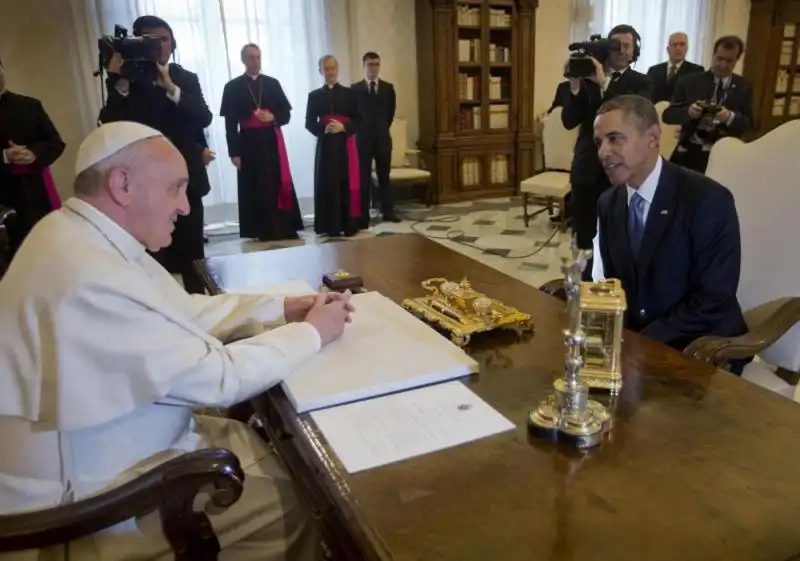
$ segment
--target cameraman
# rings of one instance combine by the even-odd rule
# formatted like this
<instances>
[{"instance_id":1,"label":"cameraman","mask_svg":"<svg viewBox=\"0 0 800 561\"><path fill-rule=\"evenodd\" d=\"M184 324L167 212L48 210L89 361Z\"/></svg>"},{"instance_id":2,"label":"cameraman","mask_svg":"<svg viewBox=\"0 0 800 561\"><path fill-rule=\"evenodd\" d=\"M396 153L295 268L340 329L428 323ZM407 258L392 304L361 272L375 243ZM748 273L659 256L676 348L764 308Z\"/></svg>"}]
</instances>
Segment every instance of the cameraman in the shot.
<instances>
[{"instance_id":1,"label":"cameraman","mask_svg":"<svg viewBox=\"0 0 800 561\"><path fill-rule=\"evenodd\" d=\"M185 289L191 293L204 293L203 283L192 268L192 261L204 258L203 209L202 199L210 190L204 157L205 145L200 140L203 130L211 123L212 115L203 97L197 75L169 62L177 46L172 30L165 21L155 16L148 15L138 18L133 25L133 36L152 35L161 39L160 55L151 78L125 72L125 62L117 52L109 62L107 83L108 99L99 116L101 124L116 121L133 121L152 127L164 134L175 146L186 160L189 176L187 195L190 205L190 214L177 217L171 245L153 255L170 273L182 275ZM137 65L148 64L137 61Z\"/></svg>"},{"instance_id":2,"label":"cameraman","mask_svg":"<svg viewBox=\"0 0 800 561\"><path fill-rule=\"evenodd\" d=\"M605 101L617 96L627 94L638 94L651 100L653 91L652 82L643 74L631 69L630 64L636 61L640 52L640 38L634 27L627 25L617 25L610 32L607 38L615 42L615 47L608 54L606 68L595 58L587 57L594 63L595 74L586 78L570 78L570 95L566 96L562 113L562 124L569 130L580 126L570 172L573 232L579 249L591 249L596 230L597 216L597 204L600 194L611 185L600 163L594 137L594 121L598 110ZM591 264L584 271L585 280L591 280Z\"/></svg>"},{"instance_id":3,"label":"cameraman","mask_svg":"<svg viewBox=\"0 0 800 561\"><path fill-rule=\"evenodd\" d=\"M677 83L671 104L664 112L662 118L665 123L682 126L678 145L670 158L672 162L702 173L706 171L711 149L718 140L727 136L740 138L751 129L753 121L753 87L745 77L732 73L744 50L744 42L737 36L724 36L715 41L711 68L706 72L692 74L683 78Z\"/></svg>"}]
</instances>

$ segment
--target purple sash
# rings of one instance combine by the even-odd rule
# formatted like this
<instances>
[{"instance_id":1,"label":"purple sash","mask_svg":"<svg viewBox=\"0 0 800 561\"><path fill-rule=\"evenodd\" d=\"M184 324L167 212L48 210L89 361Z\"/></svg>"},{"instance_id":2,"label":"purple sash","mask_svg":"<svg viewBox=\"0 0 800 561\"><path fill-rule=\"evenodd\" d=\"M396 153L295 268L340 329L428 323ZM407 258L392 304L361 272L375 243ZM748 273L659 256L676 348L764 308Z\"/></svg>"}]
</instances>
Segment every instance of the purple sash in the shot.
<instances>
[{"instance_id":1,"label":"purple sash","mask_svg":"<svg viewBox=\"0 0 800 561\"><path fill-rule=\"evenodd\" d=\"M14 175L36 175L40 176L44 184L51 206L51 210L57 210L62 206L60 197L54 183L49 167L41 168L34 165L11 165L11 173Z\"/></svg>"},{"instance_id":2,"label":"purple sash","mask_svg":"<svg viewBox=\"0 0 800 561\"><path fill-rule=\"evenodd\" d=\"M359 218L361 214L360 187L360 167L356 140L354 135L349 135L346 140L346 145L348 160L349 189L350 197L350 218ZM344 125L350 121L349 117L341 115L326 115L319 120L325 125L333 121L337 121Z\"/></svg>"},{"instance_id":3,"label":"purple sash","mask_svg":"<svg viewBox=\"0 0 800 561\"><path fill-rule=\"evenodd\" d=\"M256 117L256 111L247 119L240 120L240 126L243 130L259 128L274 128L276 139L281 182L278 194L278 209L283 210L290 210L293 206L293 183L284 138L280 127L274 125L274 122L263 122Z\"/></svg>"}]
</instances>

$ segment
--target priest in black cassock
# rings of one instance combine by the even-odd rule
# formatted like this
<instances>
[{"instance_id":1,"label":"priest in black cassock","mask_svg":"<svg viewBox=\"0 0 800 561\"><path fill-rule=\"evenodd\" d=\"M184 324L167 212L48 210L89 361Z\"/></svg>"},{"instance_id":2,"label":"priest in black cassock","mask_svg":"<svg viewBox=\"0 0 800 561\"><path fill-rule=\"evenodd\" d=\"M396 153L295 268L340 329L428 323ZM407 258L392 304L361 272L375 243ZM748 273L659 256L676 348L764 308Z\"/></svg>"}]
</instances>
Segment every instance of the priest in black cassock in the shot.
<instances>
[{"instance_id":1,"label":"priest in black cassock","mask_svg":"<svg viewBox=\"0 0 800 561\"><path fill-rule=\"evenodd\" d=\"M6 90L4 67L0 60L0 150L2 154L0 161L0 205L12 208L18 213L16 219L9 224L9 241L12 255L33 226L48 213L61 205L49 168L63 153L65 144L48 116L39 100L11 92Z\"/></svg>"},{"instance_id":2,"label":"priest in black cassock","mask_svg":"<svg viewBox=\"0 0 800 561\"><path fill-rule=\"evenodd\" d=\"M290 170L288 157L281 128L289 123L292 108L277 79L261 74L261 50L256 44L248 44L242 48L241 59L245 66L246 72L226 84L222 95L221 114L225 119L228 150L232 162L238 171L238 211L241 237L270 241L299 238L297 231L304 229Z\"/></svg>"},{"instance_id":3,"label":"priest in black cassock","mask_svg":"<svg viewBox=\"0 0 800 561\"><path fill-rule=\"evenodd\" d=\"M358 128L359 116L357 98L352 90L338 83L338 63L335 57L327 55L319 60L319 71L324 76L325 84L320 88L309 93L306 114L306 128L317 137L315 164L315 232L322 235L335 236L354 236L362 226L361 186L358 154L355 135Z\"/></svg>"}]
</instances>

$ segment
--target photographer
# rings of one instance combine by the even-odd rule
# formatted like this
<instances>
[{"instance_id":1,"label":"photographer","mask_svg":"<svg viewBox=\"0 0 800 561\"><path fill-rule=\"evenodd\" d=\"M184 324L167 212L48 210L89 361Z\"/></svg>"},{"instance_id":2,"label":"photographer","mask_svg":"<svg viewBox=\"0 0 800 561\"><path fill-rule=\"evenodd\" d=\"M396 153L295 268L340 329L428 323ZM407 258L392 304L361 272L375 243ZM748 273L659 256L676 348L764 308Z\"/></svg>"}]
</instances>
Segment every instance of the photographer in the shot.
<instances>
[{"instance_id":1,"label":"photographer","mask_svg":"<svg viewBox=\"0 0 800 561\"><path fill-rule=\"evenodd\" d=\"M671 158L672 162L702 173L706 170L711 149L718 140L727 136L740 138L751 128L753 120L753 88L746 78L732 72L743 52L745 43L737 36L725 36L715 42L711 67L709 71L684 77L677 83L671 104L663 113L662 118L665 123L682 126L679 143Z\"/></svg>"},{"instance_id":2,"label":"photographer","mask_svg":"<svg viewBox=\"0 0 800 561\"><path fill-rule=\"evenodd\" d=\"M564 67L570 82L570 95L566 96L562 113L562 123L569 131L580 125L570 173L573 229L577 245L580 249L591 249L597 223L597 202L601 193L611 185L599 161L593 127L595 118L602 103L616 96L627 94L638 94L650 99L652 95L652 83L645 75L630 69L630 64L636 61L640 53L640 38L634 27L627 25L620 25L613 28L608 36L607 48L605 66L593 55L598 49L589 49L583 57L573 55ZM579 59L589 60L594 67L594 72L583 78L574 77L575 72L571 71ZM587 279L591 279L591 266L587 266L585 273Z\"/></svg>"},{"instance_id":3,"label":"photographer","mask_svg":"<svg viewBox=\"0 0 800 561\"><path fill-rule=\"evenodd\" d=\"M133 35L158 37L161 43L158 61L124 61L116 51L108 64L108 100L99 117L101 124L116 121L134 121L154 128L166 136L181 153L187 164L189 175L187 194L191 209L187 215L177 216L171 245L155 253L154 257L172 274L181 274L186 290L191 293L204 293L203 283L192 268L192 261L204 258L203 209L202 199L210 190L204 157L205 147L200 138L203 130L211 123L212 115L203 97L197 75L169 62L175 50L176 42L171 28L163 19L149 15L138 18L133 25Z\"/></svg>"}]
</instances>

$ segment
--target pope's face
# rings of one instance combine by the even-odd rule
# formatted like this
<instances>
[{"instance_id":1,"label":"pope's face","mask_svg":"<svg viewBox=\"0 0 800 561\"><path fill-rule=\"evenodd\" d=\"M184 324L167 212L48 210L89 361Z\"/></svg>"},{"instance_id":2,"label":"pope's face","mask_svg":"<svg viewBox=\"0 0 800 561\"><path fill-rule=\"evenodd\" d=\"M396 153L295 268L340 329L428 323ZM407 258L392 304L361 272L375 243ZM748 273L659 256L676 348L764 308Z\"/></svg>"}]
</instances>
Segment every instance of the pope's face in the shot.
<instances>
[{"instance_id":1,"label":"pope's face","mask_svg":"<svg viewBox=\"0 0 800 561\"><path fill-rule=\"evenodd\" d=\"M151 251L156 251L172 244L172 236L178 217L188 215L190 210L187 194L188 173L185 161L175 147L166 139L158 138L148 141L148 153L136 170L130 172L131 190L131 198L128 210L128 222L132 235Z\"/></svg>"}]
</instances>

